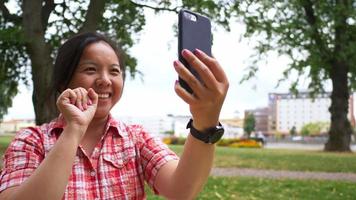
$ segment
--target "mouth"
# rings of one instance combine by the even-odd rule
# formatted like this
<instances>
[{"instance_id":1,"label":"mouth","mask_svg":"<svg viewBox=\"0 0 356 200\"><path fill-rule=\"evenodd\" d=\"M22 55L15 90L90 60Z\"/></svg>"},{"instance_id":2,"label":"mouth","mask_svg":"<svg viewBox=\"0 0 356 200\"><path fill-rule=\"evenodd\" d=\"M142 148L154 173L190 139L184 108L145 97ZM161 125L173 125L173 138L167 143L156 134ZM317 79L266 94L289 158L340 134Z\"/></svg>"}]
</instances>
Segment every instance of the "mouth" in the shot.
<instances>
[{"instance_id":1,"label":"mouth","mask_svg":"<svg viewBox=\"0 0 356 200\"><path fill-rule=\"evenodd\" d=\"M107 99L111 97L111 94L109 93L98 93L98 98L101 99Z\"/></svg>"}]
</instances>

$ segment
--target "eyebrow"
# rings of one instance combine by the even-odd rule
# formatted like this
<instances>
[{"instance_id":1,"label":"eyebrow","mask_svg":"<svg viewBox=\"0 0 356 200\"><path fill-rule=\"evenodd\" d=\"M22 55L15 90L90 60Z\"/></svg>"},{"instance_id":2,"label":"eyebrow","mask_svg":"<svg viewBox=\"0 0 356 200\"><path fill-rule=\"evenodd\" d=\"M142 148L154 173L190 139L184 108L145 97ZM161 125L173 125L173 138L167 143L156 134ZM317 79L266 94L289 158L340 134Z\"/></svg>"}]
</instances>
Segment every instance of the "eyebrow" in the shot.
<instances>
[{"instance_id":1,"label":"eyebrow","mask_svg":"<svg viewBox=\"0 0 356 200\"><path fill-rule=\"evenodd\" d=\"M96 66L98 65L94 62L89 60L81 62L77 65L79 66L87 64L91 64ZM120 64L115 63L110 65L111 67L115 67L115 66L120 68Z\"/></svg>"}]
</instances>

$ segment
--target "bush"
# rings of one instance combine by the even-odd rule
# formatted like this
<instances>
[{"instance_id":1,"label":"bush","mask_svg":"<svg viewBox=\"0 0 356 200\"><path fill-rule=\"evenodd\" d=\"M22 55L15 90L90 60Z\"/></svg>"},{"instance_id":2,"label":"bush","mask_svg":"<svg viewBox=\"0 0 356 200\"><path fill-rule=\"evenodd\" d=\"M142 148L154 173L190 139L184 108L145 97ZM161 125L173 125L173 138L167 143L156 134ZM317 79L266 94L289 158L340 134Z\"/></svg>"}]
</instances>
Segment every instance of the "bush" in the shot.
<instances>
[{"instance_id":1,"label":"bush","mask_svg":"<svg viewBox=\"0 0 356 200\"><path fill-rule=\"evenodd\" d=\"M244 147L255 148L259 148L263 147L263 142L258 138L252 138L248 139L242 138L230 138L228 139L221 139L221 140L217 142L217 146L236 147ZM163 142L168 145L172 144L173 145L184 145L186 140L186 138L180 137L170 136L172 137L167 137L163 138Z\"/></svg>"},{"instance_id":2,"label":"bush","mask_svg":"<svg viewBox=\"0 0 356 200\"><path fill-rule=\"evenodd\" d=\"M167 144L167 145L171 144L176 145L184 145L186 140L186 138L180 137L170 136L172 137L166 137L162 139L163 143Z\"/></svg>"},{"instance_id":3,"label":"bush","mask_svg":"<svg viewBox=\"0 0 356 200\"><path fill-rule=\"evenodd\" d=\"M235 142L229 145L229 147L236 147L253 148L261 148L263 146L262 142L259 142L253 139L246 139L244 140L240 140L242 141Z\"/></svg>"}]
</instances>

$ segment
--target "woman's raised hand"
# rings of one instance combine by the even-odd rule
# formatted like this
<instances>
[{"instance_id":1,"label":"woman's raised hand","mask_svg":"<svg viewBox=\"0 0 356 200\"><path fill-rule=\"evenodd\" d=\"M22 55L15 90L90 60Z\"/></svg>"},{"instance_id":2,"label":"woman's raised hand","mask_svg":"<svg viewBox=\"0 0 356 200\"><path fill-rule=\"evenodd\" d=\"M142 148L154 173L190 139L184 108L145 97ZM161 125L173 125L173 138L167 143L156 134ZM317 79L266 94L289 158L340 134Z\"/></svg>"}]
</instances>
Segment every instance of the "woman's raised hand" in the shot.
<instances>
[{"instance_id":1,"label":"woman's raised hand","mask_svg":"<svg viewBox=\"0 0 356 200\"><path fill-rule=\"evenodd\" d=\"M214 126L218 124L219 117L222 106L228 90L229 85L227 77L222 68L215 58L210 57L200 50L196 49L193 54L190 50L184 50L181 52L186 61L191 65L200 76L202 81L199 81L180 61L175 61L174 64L175 69L181 78L184 79L193 90L193 94L188 93L185 89L180 86L178 82L176 83L175 88L176 93L190 106L190 111L194 119L193 124L196 129L201 130Z\"/></svg>"},{"instance_id":2,"label":"woman's raised hand","mask_svg":"<svg viewBox=\"0 0 356 200\"><path fill-rule=\"evenodd\" d=\"M64 90L57 100L57 106L59 110L62 114L66 122L66 126L72 126L86 130L86 129L93 118L95 114L97 108L98 100L98 96L95 91L91 88L87 90L83 88L79 87L74 89L68 89Z\"/></svg>"}]
</instances>

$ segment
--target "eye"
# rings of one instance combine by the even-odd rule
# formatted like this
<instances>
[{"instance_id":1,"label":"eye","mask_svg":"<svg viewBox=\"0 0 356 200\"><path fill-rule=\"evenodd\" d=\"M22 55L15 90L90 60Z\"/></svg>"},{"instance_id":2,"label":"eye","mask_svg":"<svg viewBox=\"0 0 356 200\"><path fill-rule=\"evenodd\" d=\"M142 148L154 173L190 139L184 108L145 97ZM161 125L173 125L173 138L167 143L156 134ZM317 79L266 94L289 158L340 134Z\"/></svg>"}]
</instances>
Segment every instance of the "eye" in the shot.
<instances>
[{"instance_id":1,"label":"eye","mask_svg":"<svg viewBox=\"0 0 356 200\"><path fill-rule=\"evenodd\" d=\"M121 69L119 68L112 68L111 71L112 74L117 75L121 74Z\"/></svg>"},{"instance_id":2,"label":"eye","mask_svg":"<svg viewBox=\"0 0 356 200\"><path fill-rule=\"evenodd\" d=\"M96 72L96 68L94 67L87 66L89 67L85 67L83 71L89 73L91 73Z\"/></svg>"}]
</instances>

